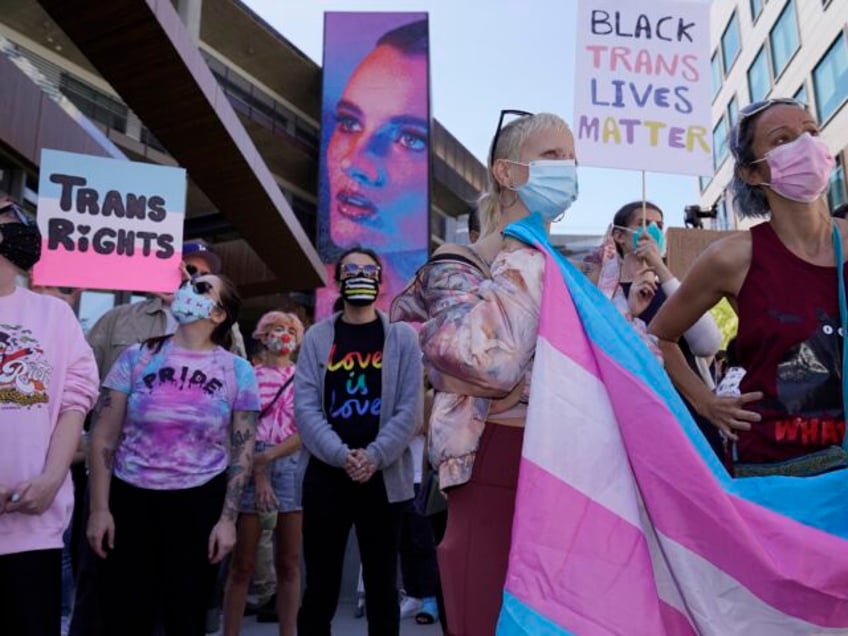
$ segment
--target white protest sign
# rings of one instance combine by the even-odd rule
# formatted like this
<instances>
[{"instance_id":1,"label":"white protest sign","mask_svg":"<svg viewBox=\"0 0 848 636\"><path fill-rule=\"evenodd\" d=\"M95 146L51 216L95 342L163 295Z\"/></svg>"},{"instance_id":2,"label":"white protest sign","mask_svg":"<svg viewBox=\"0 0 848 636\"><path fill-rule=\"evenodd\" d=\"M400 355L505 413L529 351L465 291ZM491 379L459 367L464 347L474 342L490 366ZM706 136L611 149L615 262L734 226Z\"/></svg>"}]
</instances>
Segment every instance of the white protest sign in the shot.
<instances>
[{"instance_id":1,"label":"white protest sign","mask_svg":"<svg viewBox=\"0 0 848 636\"><path fill-rule=\"evenodd\" d=\"M574 126L578 155L581 165L697 175L712 175L709 4L698 1L645 0L580 0L578 5Z\"/></svg>"}]
</instances>

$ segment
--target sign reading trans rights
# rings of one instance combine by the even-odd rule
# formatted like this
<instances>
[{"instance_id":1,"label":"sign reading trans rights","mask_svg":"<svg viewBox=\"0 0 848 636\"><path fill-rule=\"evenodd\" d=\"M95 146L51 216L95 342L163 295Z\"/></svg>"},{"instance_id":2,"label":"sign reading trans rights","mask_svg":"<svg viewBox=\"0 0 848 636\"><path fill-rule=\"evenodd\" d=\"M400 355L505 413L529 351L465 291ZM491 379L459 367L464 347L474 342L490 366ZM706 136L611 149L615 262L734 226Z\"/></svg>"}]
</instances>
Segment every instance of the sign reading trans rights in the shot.
<instances>
[{"instance_id":1,"label":"sign reading trans rights","mask_svg":"<svg viewBox=\"0 0 848 636\"><path fill-rule=\"evenodd\" d=\"M186 175L183 169L44 149L41 155L38 208L38 222L42 237L42 255L33 272L33 280L37 285L158 292L173 292L179 284L186 187Z\"/></svg>"},{"instance_id":2,"label":"sign reading trans rights","mask_svg":"<svg viewBox=\"0 0 848 636\"><path fill-rule=\"evenodd\" d=\"M580 165L709 176L713 171L710 127L709 4L703 1L631 0L580 0L578 9L574 125Z\"/></svg>"}]
</instances>

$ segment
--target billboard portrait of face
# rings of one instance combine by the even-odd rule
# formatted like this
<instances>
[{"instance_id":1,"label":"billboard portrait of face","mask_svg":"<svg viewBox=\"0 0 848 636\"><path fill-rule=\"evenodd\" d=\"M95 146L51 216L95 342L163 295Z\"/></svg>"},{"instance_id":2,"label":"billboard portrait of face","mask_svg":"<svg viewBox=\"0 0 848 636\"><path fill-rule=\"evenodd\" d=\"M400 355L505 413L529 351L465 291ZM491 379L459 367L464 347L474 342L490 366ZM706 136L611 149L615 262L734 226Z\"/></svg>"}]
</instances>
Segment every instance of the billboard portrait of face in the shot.
<instances>
[{"instance_id":1,"label":"billboard portrait of face","mask_svg":"<svg viewBox=\"0 0 848 636\"><path fill-rule=\"evenodd\" d=\"M332 265L346 248L358 245L373 248L384 258L383 288L379 305L384 307L426 259L429 240L429 155L430 137L428 20L426 13L326 13L325 18L322 113L321 178L318 223L320 256L325 263ZM319 296L318 316L326 304ZM336 292L333 288L327 292L334 299Z\"/></svg>"}]
</instances>

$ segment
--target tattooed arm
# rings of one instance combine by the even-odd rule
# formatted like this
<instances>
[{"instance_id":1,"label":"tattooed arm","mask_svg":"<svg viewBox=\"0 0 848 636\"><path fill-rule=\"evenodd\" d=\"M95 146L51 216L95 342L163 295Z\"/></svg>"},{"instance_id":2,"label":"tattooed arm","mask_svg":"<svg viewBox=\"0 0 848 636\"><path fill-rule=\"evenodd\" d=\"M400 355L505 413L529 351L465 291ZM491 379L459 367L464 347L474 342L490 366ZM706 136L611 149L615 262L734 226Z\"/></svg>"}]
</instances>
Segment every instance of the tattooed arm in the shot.
<instances>
[{"instance_id":1,"label":"tattooed arm","mask_svg":"<svg viewBox=\"0 0 848 636\"><path fill-rule=\"evenodd\" d=\"M114 454L123 426L127 403L127 394L104 387L92 415L90 474L90 489L91 495L90 514L87 532L87 537L92 548L101 558L106 558L106 547L113 548L115 528L109 508L109 491L113 465Z\"/></svg>"},{"instance_id":2,"label":"tattooed arm","mask_svg":"<svg viewBox=\"0 0 848 636\"><path fill-rule=\"evenodd\" d=\"M213 529L209 539L208 553L211 563L219 563L229 552L235 544L236 534L235 522L237 518L243 488L250 478L252 469L257 416L257 411L235 411L233 415L227 488L221 517Z\"/></svg>"}]
</instances>

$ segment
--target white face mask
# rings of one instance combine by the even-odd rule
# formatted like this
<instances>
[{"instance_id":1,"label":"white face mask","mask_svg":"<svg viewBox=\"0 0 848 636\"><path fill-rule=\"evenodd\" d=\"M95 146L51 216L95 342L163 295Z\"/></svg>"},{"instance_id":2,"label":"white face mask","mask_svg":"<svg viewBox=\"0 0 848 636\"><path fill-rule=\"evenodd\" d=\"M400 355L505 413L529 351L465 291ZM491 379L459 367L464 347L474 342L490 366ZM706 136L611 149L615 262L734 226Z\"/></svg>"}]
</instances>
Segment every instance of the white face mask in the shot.
<instances>
[{"instance_id":1,"label":"white face mask","mask_svg":"<svg viewBox=\"0 0 848 636\"><path fill-rule=\"evenodd\" d=\"M528 179L525 184L511 188L516 191L524 204L531 213L539 213L546 222L553 222L559 219L577 198L579 192L576 169L576 164L574 160L536 160L525 164L520 162L510 161L514 163L527 166L529 171Z\"/></svg>"}]
</instances>

